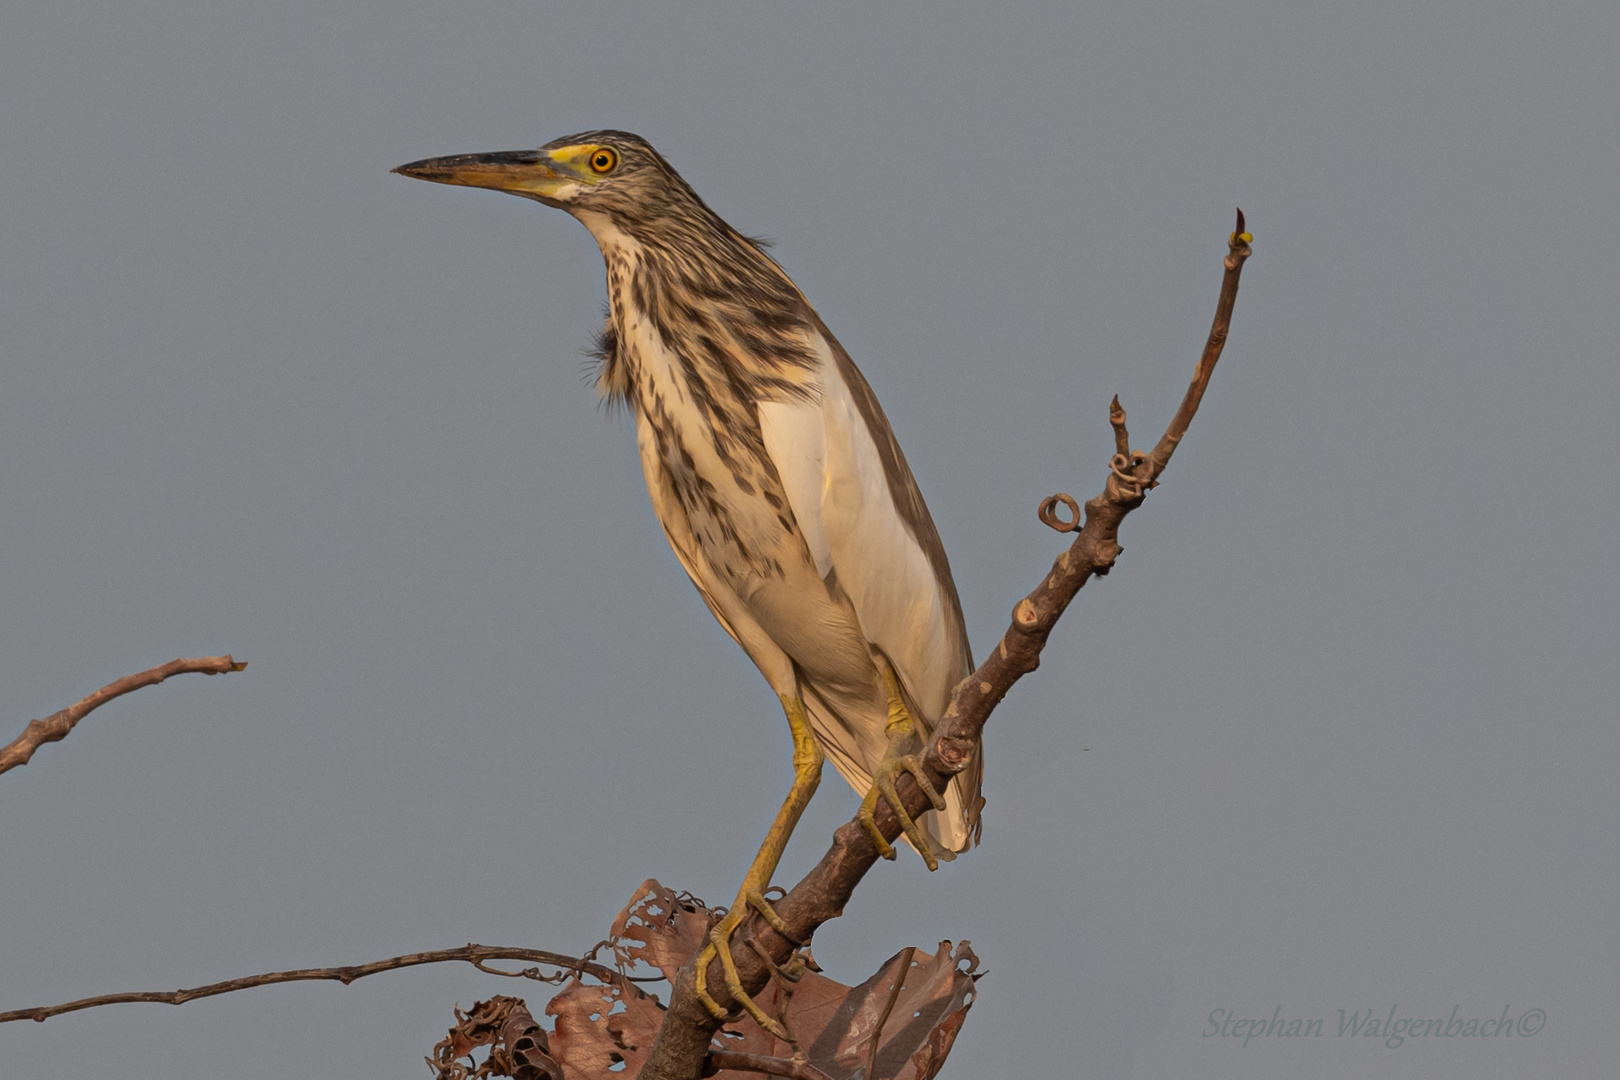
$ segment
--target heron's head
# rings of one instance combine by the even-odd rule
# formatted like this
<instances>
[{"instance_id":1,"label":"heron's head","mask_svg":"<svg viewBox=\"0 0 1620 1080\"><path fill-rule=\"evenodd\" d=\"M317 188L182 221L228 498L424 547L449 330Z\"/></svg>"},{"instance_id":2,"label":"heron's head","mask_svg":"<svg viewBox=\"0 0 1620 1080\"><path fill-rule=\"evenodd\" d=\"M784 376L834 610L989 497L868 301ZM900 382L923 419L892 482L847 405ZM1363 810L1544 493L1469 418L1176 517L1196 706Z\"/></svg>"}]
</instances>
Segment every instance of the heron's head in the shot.
<instances>
[{"instance_id":1,"label":"heron's head","mask_svg":"<svg viewBox=\"0 0 1620 1080\"><path fill-rule=\"evenodd\" d=\"M626 132L603 130L563 137L534 150L457 155L423 160L397 167L395 173L438 183L493 189L529 198L566 210L586 220L597 213L606 216L622 228L653 225L663 218L708 211L677 173L643 138Z\"/></svg>"}]
</instances>

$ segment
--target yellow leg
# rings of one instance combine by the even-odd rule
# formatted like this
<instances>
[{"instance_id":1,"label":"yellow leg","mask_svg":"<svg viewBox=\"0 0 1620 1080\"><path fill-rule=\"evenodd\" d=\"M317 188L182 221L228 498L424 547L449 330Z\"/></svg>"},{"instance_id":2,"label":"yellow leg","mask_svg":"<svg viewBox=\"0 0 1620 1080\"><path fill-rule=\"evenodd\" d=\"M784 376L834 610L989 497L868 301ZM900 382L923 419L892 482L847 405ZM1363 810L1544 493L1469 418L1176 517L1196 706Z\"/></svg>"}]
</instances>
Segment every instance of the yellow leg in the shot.
<instances>
[{"instance_id":1,"label":"yellow leg","mask_svg":"<svg viewBox=\"0 0 1620 1080\"><path fill-rule=\"evenodd\" d=\"M709 934L709 943L697 957L695 987L699 999L717 1020L728 1015L706 990L708 965L718 957L722 967L725 985L731 996L763 1029L792 1044L792 1037L744 992L730 949L730 938L752 910L758 912L777 932L792 940L791 932L763 898L791 834L819 784L824 757L810 726L802 699L796 694L782 699L794 742L793 762L795 773L794 783L744 879L735 903Z\"/></svg>"},{"instance_id":2,"label":"yellow leg","mask_svg":"<svg viewBox=\"0 0 1620 1080\"><path fill-rule=\"evenodd\" d=\"M930 871L937 870L938 862L921 830L904 809L895 785L895 779L903 772L909 772L930 801L935 810L945 810L945 800L934 788L922 767L920 758L910 750L916 731L916 723L905 706L893 668L881 654L874 655L884 680L888 698L888 720L885 731L889 748L874 775L873 783L861 805L859 816L882 857L892 861L896 856L895 850L882 835L875 822L875 809L880 798L889 803L901 824L904 834L920 854Z\"/></svg>"}]
</instances>

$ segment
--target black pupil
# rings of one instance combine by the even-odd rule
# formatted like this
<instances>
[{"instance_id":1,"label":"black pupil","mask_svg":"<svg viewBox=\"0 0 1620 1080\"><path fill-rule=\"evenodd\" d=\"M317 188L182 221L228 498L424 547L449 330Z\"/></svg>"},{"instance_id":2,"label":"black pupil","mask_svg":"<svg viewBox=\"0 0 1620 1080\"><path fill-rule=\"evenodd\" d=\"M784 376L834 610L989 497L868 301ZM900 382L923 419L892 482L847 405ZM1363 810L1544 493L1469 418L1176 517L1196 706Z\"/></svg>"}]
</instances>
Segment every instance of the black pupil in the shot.
<instances>
[{"instance_id":1,"label":"black pupil","mask_svg":"<svg viewBox=\"0 0 1620 1080\"><path fill-rule=\"evenodd\" d=\"M597 167L605 169L610 166L612 159L607 153L599 153L595 159Z\"/></svg>"}]
</instances>

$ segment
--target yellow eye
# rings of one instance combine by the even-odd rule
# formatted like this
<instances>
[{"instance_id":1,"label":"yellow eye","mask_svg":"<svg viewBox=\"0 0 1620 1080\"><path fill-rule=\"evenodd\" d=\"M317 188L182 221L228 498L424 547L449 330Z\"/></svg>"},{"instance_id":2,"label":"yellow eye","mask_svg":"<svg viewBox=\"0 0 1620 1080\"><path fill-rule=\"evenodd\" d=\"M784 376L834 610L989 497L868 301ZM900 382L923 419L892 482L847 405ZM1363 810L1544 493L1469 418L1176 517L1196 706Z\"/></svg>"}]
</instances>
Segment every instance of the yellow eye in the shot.
<instances>
[{"instance_id":1,"label":"yellow eye","mask_svg":"<svg viewBox=\"0 0 1620 1080\"><path fill-rule=\"evenodd\" d=\"M619 164L619 157L617 152L610 147L601 147L592 154L590 160L590 168L598 174L607 174L613 172Z\"/></svg>"}]
</instances>

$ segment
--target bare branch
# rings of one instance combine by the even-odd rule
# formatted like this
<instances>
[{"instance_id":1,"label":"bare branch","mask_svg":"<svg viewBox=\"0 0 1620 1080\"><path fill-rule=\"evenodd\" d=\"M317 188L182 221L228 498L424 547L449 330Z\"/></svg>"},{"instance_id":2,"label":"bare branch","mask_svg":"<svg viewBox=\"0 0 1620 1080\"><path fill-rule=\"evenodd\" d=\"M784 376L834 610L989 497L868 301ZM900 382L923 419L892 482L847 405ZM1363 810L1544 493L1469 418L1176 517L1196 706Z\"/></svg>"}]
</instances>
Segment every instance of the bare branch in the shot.
<instances>
[{"instance_id":1,"label":"bare branch","mask_svg":"<svg viewBox=\"0 0 1620 1080\"><path fill-rule=\"evenodd\" d=\"M113 1004L143 1002L179 1005L195 999L216 996L253 987L296 981L335 980L347 985L358 979L381 972L435 963L468 962L483 971L555 983L583 972L606 982L662 981L660 976L652 980L629 978L608 967L579 958L541 950L469 944L459 948L403 955L355 966L301 969L267 973L169 992L137 992L102 995L51 1006L23 1009L0 1013L0 1023L29 1019L38 1021L74 1011ZM521 972L503 972L483 966L487 960L517 960L558 968L559 974L547 976L532 968Z\"/></svg>"},{"instance_id":2,"label":"bare branch","mask_svg":"<svg viewBox=\"0 0 1620 1080\"><path fill-rule=\"evenodd\" d=\"M1224 262L1226 271L1212 328L1188 390L1171 424L1151 455L1149 480L1155 480L1167 465L1172 454L1189 427L1224 348L1243 264L1250 254L1249 242L1253 239L1246 230L1244 213L1238 209L1236 228L1229 241L1230 251Z\"/></svg>"},{"instance_id":3,"label":"bare branch","mask_svg":"<svg viewBox=\"0 0 1620 1080\"><path fill-rule=\"evenodd\" d=\"M985 721L1017 680L1037 668L1051 629L1089 578L1107 574L1121 550L1117 537L1122 519L1143 502L1191 424L1225 344L1243 265L1250 254L1250 238L1240 209L1224 263L1225 272L1212 329L1180 408L1151 455L1129 451L1125 416L1116 399L1109 412L1117 447L1103 492L1085 504L1085 521L1072 545L1060 555L1042 583L1015 606L1010 626L982 665L958 685L924 755L924 768L937 791L970 763L979 746ZM836 829L832 846L815 867L774 906L795 940L806 943L821 924L840 915L846 902L879 855L870 836L857 818ZM669 1013L650 1052L640 1080L693 1080L700 1074L718 1023L695 997L692 962L686 963L675 980ZM732 953L744 991L755 994L771 976L768 963L783 964L798 945L755 916L733 938ZM931 808L926 796L907 772L897 782L902 804L913 817ZM886 802L879 802L876 824L891 843L901 832L898 821ZM707 983L722 1005L727 1004L717 960ZM1047 500L1042 518L1052 517L1057 501Z\"/></svg>"},{"instance_id":4,"label":"bare branch","mask_svg":"<svg viewBox=\"0 0 1620 1080\"><path fill-rule=\"evenodd\" d=\"M170 676L183 673L220 674L241 671L248 665L245 661L239 662L228 655L176 660L120 679L96 691L73 705L42 720L37 719L30 722L21 736L0 750L0 774L27 763L42 744L62 740L81 719L108 701L138 689L160 683Z\"/></svg>"}]
</instances>

